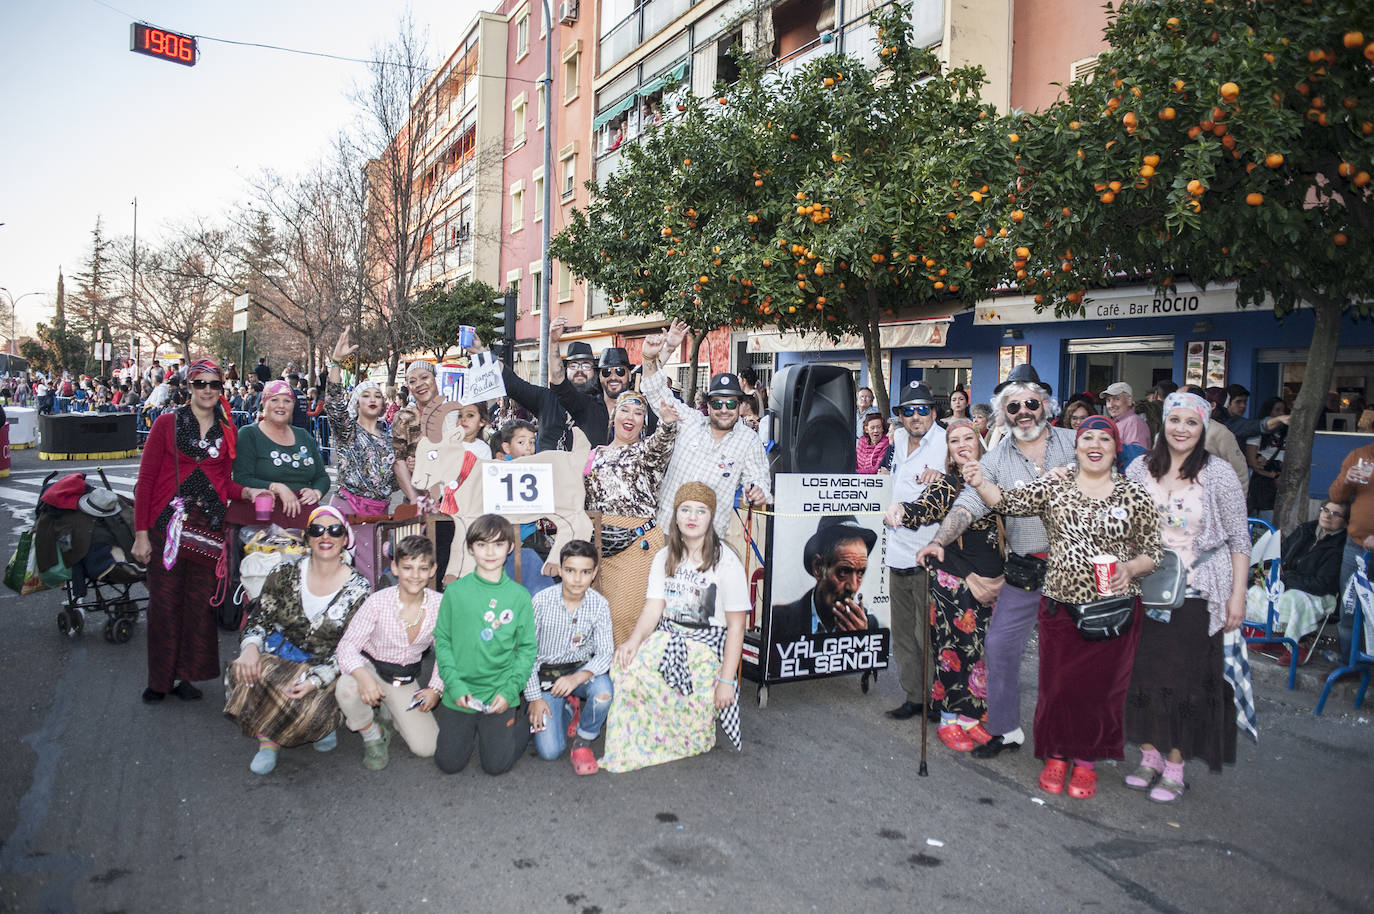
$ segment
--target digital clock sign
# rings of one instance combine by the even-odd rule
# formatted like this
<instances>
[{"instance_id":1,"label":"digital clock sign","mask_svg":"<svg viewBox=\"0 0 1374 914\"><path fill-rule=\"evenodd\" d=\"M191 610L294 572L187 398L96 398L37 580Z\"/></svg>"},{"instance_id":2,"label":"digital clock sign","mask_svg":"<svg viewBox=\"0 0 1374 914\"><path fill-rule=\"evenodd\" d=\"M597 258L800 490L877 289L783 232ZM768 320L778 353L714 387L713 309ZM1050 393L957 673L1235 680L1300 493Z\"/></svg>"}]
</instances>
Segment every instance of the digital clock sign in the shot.
<instances>
[{"instance_id":1,"label":"digital clock sign","mask_svg":"<svg viewBox=\"0 0 1374 914\"><path fill-rule=\"evenodd\" d=\"M197 50L195 37L172 32L141 23L132 23L131 28L130 51L188 66L195 66Z\"/></svg>"}]
</instances>

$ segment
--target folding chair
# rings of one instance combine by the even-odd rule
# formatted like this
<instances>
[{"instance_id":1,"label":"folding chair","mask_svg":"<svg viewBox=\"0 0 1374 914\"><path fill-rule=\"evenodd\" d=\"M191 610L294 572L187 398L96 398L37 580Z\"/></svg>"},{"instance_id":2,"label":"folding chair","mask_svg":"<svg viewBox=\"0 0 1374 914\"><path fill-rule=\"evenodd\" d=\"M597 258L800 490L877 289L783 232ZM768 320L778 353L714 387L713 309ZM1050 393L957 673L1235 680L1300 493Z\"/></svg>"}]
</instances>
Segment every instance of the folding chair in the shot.
<instances>
[{"instance_id":1,"label":"folding chair","mask_svg":"<svg viewBox=\"0 0 1374 914\"><path fill-rule=\"evenodd\" d=\"M1269 522L1256 518L1249 518L1249 530L1252 541L1250 564L1252 568L1257 568L1263 576L1267 600L1266 618L1263 622L1247 621L1242 624L1247 644L1284 644L1288 646L1290 657L1289 663L1288 690L1294 689L1298 662L1299 646L1296 639L1277 632L1277 628L1281 625L1277 608L1277 599L1284 589L1280 579L1281 563L1281 535Z\"/></svg>"},{"instance_id":2,"label":"folding chair","mask_svg":"<svg viewBox=\"0 0 1374 914\"><path fill-rule=\"evenodd\" d=\"M1314 710L1314 715L1320 716L1333 685L1343 676L1353 672L1361 672L1361 683L1356 693L1354 704L1355 710L1361 708L1374 668L1374 655L1369 652L1374 646L1374 640L1370 636L1368 620L1374 609L1374 587L1368 577L1368 552L1357 560L1356 570L1343 597L1344 603L1342 610L1353 609L1354 631L1347 663L1336 669L1328 676ZM1360 649L1361 634L1365 634L1365 650Z\"/></svg>"}]
</instances>

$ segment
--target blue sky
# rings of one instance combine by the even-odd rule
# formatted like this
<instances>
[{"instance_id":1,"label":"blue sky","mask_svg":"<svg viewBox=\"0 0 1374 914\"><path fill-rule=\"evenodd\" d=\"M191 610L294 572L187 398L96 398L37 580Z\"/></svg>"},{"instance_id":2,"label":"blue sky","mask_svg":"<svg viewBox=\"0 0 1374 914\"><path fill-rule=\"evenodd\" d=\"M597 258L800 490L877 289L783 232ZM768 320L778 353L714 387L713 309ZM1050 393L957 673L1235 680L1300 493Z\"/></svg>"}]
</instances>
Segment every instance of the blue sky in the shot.
<instances>
[{"instance_id":1,"label":"blue sky","mask_svg":"<svg viewBox=\"0 0 1374 914\"><path fill-rule=\"evenodd\" d=\"M111 235L127 235L133 230L133 198L138 197L139 242L154 241L160 228L198 215L213 216L245 196L244 179L266 166L288 174L309 164L354 115L347 96L351 86L367 77L364 65L201 40L198 65L188 68L129 52L130 23L138 19L173 31L366 58L373 46L393 35L407 8L427 31L437 58L451 49L483 3L473 0L329 0L323 3L288 0L8 0L0 4L0 34L6 36L6 61L0 73L0 223L0 284L16 296L41 290L20 304L20 333L50 311L59 265L68 278L81 269L97 214Z\"/></svg>"}]
</instances>

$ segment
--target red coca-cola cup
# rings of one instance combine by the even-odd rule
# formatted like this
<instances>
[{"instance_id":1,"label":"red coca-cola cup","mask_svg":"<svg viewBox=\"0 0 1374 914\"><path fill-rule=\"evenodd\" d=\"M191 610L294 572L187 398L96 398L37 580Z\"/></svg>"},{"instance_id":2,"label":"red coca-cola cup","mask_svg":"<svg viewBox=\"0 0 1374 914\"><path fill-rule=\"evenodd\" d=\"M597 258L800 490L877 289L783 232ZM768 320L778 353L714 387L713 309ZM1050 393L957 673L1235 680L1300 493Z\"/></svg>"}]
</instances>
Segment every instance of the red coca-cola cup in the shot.
<instances>
[{"instance_id":1,"label":"red coca-cola cup","mask_svg":"<svg viewBox=\"0 0 1374 914\"><path fill-rule=\"evenodd\" d=\"M1110 582L1117 568L1118 560L1116 556L1109 554L1098 554L1091 559L1096 587L1098 593L1105 596L1112 594Z\"/></svg>"}]
</instances>

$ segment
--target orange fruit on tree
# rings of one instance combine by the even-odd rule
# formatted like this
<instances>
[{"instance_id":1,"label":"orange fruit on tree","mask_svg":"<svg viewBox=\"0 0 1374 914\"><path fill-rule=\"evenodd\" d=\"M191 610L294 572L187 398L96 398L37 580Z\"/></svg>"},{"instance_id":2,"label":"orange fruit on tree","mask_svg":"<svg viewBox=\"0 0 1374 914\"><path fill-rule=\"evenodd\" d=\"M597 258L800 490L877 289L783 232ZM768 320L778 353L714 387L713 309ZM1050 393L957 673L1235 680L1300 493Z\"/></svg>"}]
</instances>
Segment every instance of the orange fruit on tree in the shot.
<instances>
[{"instance_id":1,"label":"orange fruit on tree","mask_svg":"<svg viewBox=\"0 0 1374 914\"><path fill-rule=\"evenodd\" d=\"M1338 166L1338 174L1342 177L1348 178L1353 176L1355 172L1354 166L1348 162L1343 161Z\"/></svg>"},{"instance_id":2,"label":"orange fruit on tree","mask_svg":"<svg viewBox=\"0 0 1374 914\"><path fill-rule=\"evenodd\" d=\"M1361 47L1364 43L1364 36L1362 32L1358 31L1348 31L1343 36L1343 44L1346 49L1355 49Z\"/></svg>"},{"instance_id":3,"label":"orange fruit on tree","mask_svg":"<svg viewBox=\"0 0 1374 914\"><path fill-rule=\"evenodd\" d=\"M1240 90L1238 84L1229 81L1222 84L1219 88L1219 93L1223 100L1230 102L1235 100L1238 96Z\"/></svg>"},{"instance_id":4,"label":"orange fruit on tree","mask_svg":"<svg viewBox=\"0 0 1374 914\"><path fill-rule=\"evenodd\" d=\"M723 106L728 105L728 99L723 96L718 98L718 103Z\"/></svg>"},{"instance_id":5,"label":"orange fruit on tree","mask_svg":"<svg viewBox=\"0 0 1374 914\"><path fill-rule=\"evenodd\" d=\"M1150 154L1143 157L1143 164L1153 167L1157 166L1160 160L1160 156L1156 154Z\"/></svg>"},{"instance_id":6,"label":"orange fruit on tree","mask_svg":"<svg viewBox=\"0 0 1374 914\"><path fill-rule=\"evenodd\" d=\"M1137 125L1138 121L1137 117L1134 112L1128 112L1122 117L1123 124L1128 127L1133 127Z\"/></svg>"},{"instance_id":7,"label":"orange fruit on tree","mask_svg":"<svg viewBox=\"0 0 1374 914\"><path fill-rule=\"evenodd\" d=\"M1069 123L1069 129L1074 130L1078 130L1081 125L1079 121L1075 120Z\"/></svg>"},{"instance_id":8,"label":"orange fruit on tree","mask_svg":"<svg viewBox=\"0 0 1374 914\"><path fill-rule=\"evenodd\" d=\"M880 264L884 261L885 257L882 253L873 253L871 257L872 262L876 264Z\"/></svg>"},{"instance_id":9,"label":"orange fruit on tree","mask_svg":"<svg viewBox=\"0 0 1374 914\"><path fill-rule=\"evenodd\" d=\"M1205 192L1205 186L1200 180L1194 179L1189 181L1186 187L1187 191L1195 197L1200 196Z\"/></svg>"},{"instance_id":10,"label":"orange fruit on tree","mask_svg":"<svg viewBox=\"0 0 1374 914\"><path fill-rule=\"evenodd\" d=\"M1159 114L1160 119L1167 121L1175 120L1176 114L1175 108L1171 107L1165 107Z\"/></svg>"},{"instance_id":11,"label":"orange fruit on tree","mask_svg":"<svg viewBox=\"0 0 1374 914\"><path fill-rule=\"evenodd\" d=\"M1008 136L1008 140L1013 143L1019 142L1019 135L1016 133L1009 133Z\"/></svg>"},{"instance_id":12,"label":"orange fruit on tree","mask_svg":"<svg viewBox=\"0 0 1374 914\"><path fill-rule=\"evenodd\" d=\"M1187 136L1190 140L1195 139L1202 133L1202 128L1196 125L1188 129Z\"/></svg>"},{"instance_id":13,"label":"orange fruit on tree","mask_svg":"<svg viewBox=\"0 0 1374 914\"><path fill-rule=\"evenodd\" d=\"M1024 212L1020 209L1015 209L1009 215L1013 222L1021 222L1024 218Z\"/></svg>"},{"instance_id":14,"label":"orange fruit on tree","mask_svg":"<svg viewBox=\"0 0 1374 914\"><path fill-rule=\"evenodd\" d=\"M1177 30L1180 25L1180 19L1175 16L1171 16L1166 21L1166 26L1172 30Z\"/></svg>"},{"instance_id":15,"label":"orange fruit on tree","mask_svg":"<svg viewBox=\"0 0 1374 914\"><path fill-rule=\"evenodd\" d=\"M980 248L984 247L986 243L986 238L980 234L975 236L972 243L975 248Z\"/></svg>"},{"instance_id":16,"label":"orange fruit on tree","mask_svg":"<svg viewBox=\"0 0 1374 914\"><path fill-rule=\"evenodd\" d=\"M1271 169L1280 167L1285 162L1285 157L1280 153L1270 153L1265 158L1265 165Z\"/></svg>"},{"instance_id":17,"label":"orange fruit on tree","mask_svg":"<svg viewBox=\"0 0 1374 914\"><path fill-rule=\"evenodd\" d=\"M1024 246L1020 246L1015 249L1015 252L1018 259L1024 260L1028 259L1030 252L1028 248Z\"/></svg>"},{"instance_id":18,"label":"orange fruit on tree","mask_svg":"<svg viewBox=\"0 0 1374 914\"><path fill-rule=\"evenodd\" d=\"M1246 203L1251 206L1259 206L1264 202L1264 198L1263 194L1256 192L1252 192L1246 195L1245 200Z\"/></svg>"},{"instance_id":19,"label":"orange fruit on tree","mask_svg":"<svg viewBox=\"0 0 1374 914\"><path fill-rule=\"evenodd\" d=\"M1176 79L1173 83L1172 88L1174 92L1181 93L1187 84L1181 79Z\"/></svg>"},{"instance_id":20,"label":"orange fruit on tree","mask_svg":"<svg viewBox=\"0 0 1374 914\"><path fill-rule=\"evenodd\" d=\"M1358 187L1365 187L1370 183L1371 177L1369 173L1365 171L1359 171L1353 179L1353 183Z\"/></svg>"},{"instance_id":21,"label":"orange fruit on tree","mask_svg":"<svg viewBox=\"0 0 1374 914\"><path fill-rule=\"evenodd\" d=\"M1149 178L1155 174L1155 170L1151 165L1145 164L1139 170L1140 177Z\"/></svg>"},{"instance_id":22,"label":"orange fruit on tree","mask_svg":"<svg viewBox=\"0 0 1374 914\"><path fill-rule=\"evenodd\" d=\"M1111 191L1102 193L1099 199L1103 204L1109 204L1113 202L1115 198L1115 193Z\"/></svg>"},{"instance_id":23,"label":"orange fruit on tree","mask_svg":"<svg viewBox=\"0 0 1374 914\"><path fill-rule=\"evenodd\" d=\"M1344 246L1348 241L1348 236L1338 231L1333 237L1333 243L1338 246Z\"/></svg>"},{"instance_id":24,"label":"orange fruit on tree","mask_svg":"<svg viewBox=\"0 0 1374 914\"><path fill-rule=\"evenodd\" d=\"M1108 188L1113 192L1118 192L1121 190L1122 184L1120 181L1115 181L1115 180L1108 183Z\"/></svg>"}]
</instances>

